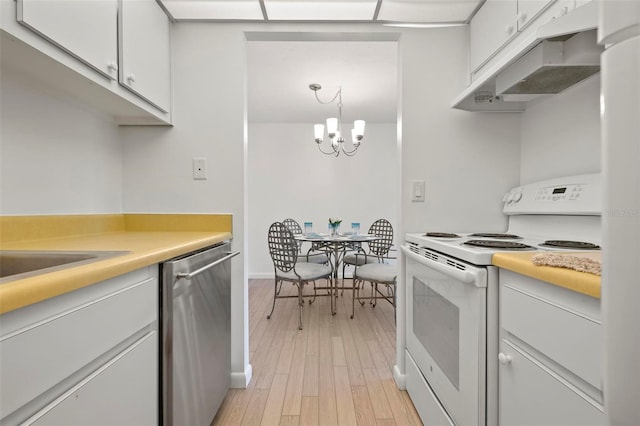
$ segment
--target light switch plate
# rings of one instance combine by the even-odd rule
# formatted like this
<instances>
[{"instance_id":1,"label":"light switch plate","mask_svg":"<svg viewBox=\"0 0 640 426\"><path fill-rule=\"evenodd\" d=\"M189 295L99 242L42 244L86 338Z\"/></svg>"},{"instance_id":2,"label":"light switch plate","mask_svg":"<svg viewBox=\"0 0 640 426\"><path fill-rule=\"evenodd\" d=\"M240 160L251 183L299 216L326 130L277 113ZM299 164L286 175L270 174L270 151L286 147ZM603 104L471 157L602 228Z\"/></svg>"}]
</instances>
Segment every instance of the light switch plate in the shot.
<instances>
[{"instance_id":1,"label":"light switch plate","mask_svg":"<svg viewBox=\"0 0 640 426\"><path fill-rule=\"evenodd\" d=\"M411 183L411 202L425 202L425 180L413 180Z\"/></svg>"},{"instance_id":2,"label":"light switch plate","mask_svg":"<svg viewBox=\"0 0 640 426\"><path fill-rule=\"evenodd\" d=\"M193 180L206 180L207 178L206 158L193 158Z\"/></svg>"}]
</instances>

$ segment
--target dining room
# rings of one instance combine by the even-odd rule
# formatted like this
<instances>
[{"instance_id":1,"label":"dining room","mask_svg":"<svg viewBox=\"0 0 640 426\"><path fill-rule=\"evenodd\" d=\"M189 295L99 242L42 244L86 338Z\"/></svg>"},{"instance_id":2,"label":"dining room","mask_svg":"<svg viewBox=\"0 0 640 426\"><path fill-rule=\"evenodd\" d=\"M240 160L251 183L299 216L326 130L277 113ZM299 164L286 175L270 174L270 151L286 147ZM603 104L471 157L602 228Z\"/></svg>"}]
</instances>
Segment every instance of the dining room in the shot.
<instances>
[{"instance_id":1,"label":"dining room","mask_svg":"<svg viewBox=\"0 0 640 426\"><path fill-rule=\"evenodd\" d=\"M267 232L271 223L291 217L300 223L310 222L314 233L328 233L329 217L342 221L340 232L351 232L351 222L359 222L364 234L375 220L385 217L393 226L398 224L400 198L397 189L400 184L400 148L397 129L398 75L398 49L395 41L254 41L247 45L248 63L248 192L249 279L273 277L273 266L267 247ZM364 136L356 153L324 154L320 150L331 151L329 137L320 146L314 139L314 123L324 123L327 118L338 117L338 99L329 103L341 87L344 134L349 133L354 121L360 119L366 122ZM323 87L315 93L308 86L314 82ZM354 149L350 141L344 141L347 151ZM375 67L379 72L366 71Z\"/></svg>"}]
</instances>

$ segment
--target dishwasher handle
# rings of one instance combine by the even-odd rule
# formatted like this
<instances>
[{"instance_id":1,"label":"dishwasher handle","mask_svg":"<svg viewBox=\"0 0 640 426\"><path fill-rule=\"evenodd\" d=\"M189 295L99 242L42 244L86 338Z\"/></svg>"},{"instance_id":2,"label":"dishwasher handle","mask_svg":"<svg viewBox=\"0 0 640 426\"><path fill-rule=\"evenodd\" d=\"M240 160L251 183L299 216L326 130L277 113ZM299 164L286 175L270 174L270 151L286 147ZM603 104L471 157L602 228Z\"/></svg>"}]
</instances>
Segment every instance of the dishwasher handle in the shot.
<instances>
[{"instance_id":1,"label":"dishwasher handle","mask_svg":"<svg viewBox=\"0 0 640 426\"><path fill-rule=\"evenodd\" d=\"M228 252L226 256L217 260L198 269L189 273L180 273L176 274L176 279L185 279L190 280L197 275L213 267L234 257L240 254L240 251L233 252Z\"/></svg>"}]
</instances>

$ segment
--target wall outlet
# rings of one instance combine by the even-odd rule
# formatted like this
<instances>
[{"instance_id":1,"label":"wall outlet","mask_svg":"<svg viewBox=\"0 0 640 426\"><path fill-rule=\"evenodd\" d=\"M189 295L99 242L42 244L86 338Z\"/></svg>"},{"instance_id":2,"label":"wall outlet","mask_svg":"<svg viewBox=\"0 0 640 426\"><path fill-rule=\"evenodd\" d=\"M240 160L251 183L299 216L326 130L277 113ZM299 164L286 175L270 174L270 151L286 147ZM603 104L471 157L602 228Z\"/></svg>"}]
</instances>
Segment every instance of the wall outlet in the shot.
<instances>
[{"instance_id":1,"label":"wall outlet","mask_svg":"<svg viewBox=\"0 0 640 426\"><path fill-rule=\"evenodd\" d=\"M192 162L193 166L193 180L206 180L207 178L206 158L193 158Z\"/></svg>"},{"instance_id":2,"label":"wall outlet","mask_svg":"<svg viewBox=\"0 0 640 426\"><path fill-rule=\"evenodd\" d=\"M425 180L415 180L411 182L411 202L425 202Z\"/></svg>"}]
</instances>

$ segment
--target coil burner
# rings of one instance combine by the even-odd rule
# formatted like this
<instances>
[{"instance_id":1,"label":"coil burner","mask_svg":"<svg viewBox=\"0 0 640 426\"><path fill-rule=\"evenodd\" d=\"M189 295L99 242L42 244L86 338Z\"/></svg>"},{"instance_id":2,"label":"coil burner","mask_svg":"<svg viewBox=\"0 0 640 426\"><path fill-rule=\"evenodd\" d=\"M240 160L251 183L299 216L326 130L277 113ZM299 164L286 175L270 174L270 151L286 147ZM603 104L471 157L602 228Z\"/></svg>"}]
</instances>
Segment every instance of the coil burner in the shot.
<instances>
[{"instance_id":1,"label":"coil burner","mask_svg":"<svg viewBox=\"0 0 640 426\"><path fill-rule=\"evenodd\" d=\"M541 246L572 249L581 250L599 250L601 247L593 243L576 241L564 240L548 240L543 243L539 245Z\"/></svg>"},{"instance_id":2,"label":"coil burner","mask_svg":"<svg viewBox=\"0 0 640 426\"><path fill-rule=\"evenodd\" d=\"M473 246L488 248L494 248L516 250L527 250L534 249L534 247L520 243L508 241L482 240L468 240L462 244Z\"/></svg>"},{"instance_id":3,"label":"coil burner","mask_svg":"<svg viewBox=\"0 0 640 426\"><path fill-rule=\"evenodd\" d=\"M445 238L460 238L460 235L454 233L434 232L428 232L424 235L428 237Z\"/></svg>"},{"instance_id":4,"label":"coil burner","mask_svg":"<svg viewBox=\"0 0 640 426\"><path fill-rule=\"evenodd\" d=\"M501 239L519 239L523 238L517 235L502 233L474 233L469 235L469 236L474 237L483 237Z\"/></svg>"}]
</instances>

